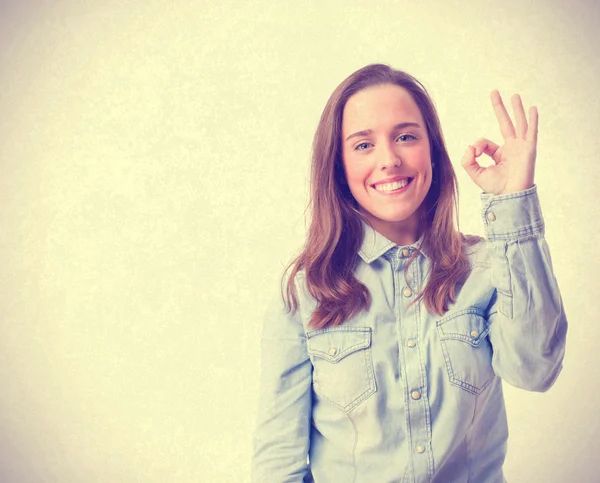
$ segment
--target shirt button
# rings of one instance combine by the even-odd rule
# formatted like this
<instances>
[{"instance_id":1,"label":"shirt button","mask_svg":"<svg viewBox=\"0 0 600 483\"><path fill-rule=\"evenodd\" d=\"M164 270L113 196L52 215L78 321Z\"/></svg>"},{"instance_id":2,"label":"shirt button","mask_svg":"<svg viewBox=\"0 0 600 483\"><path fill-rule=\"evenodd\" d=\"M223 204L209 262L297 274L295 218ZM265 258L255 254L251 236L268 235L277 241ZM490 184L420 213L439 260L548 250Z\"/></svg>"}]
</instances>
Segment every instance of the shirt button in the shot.
<instances>
[{"instance_id":1,"label":"shirt button","mask_svg":"<svg viewBox=\"0 0 600 483\"><path fill-rule=\"evenodd\" d=\"M412 399L415 400L419 400L421 396L421 394L420 392L415 390L411 394Z\"/></svg>"},{"instance_id":2,"label":"shirt button","mask_svg":"<svg viewBox=\"0 0 600 483\"><path fill-rule=\"evenodd\" d=\"M408 257L410 253L409 249L405 248L402 250L402 254L404 257Z\"/></svg>"},{"instance_id":3,"label":"shirt button","mask_svg":"<svg viewBox=\"0 0 600 483\"><path fill-rule=\"evenodd\" d=\"M479 336L479 332L477 330L473 330L472 332L471 330L471 334L472 338L477 338Z\"/></svg>"},{"instance_id":4,"label":"shirt button","mask_svg":"<svg viewBox=\"0 0 600 483\"><path fill-rule=\"evenodd\" d=\"M416 346L416 342L415 341L411 339L410 341L409 339L407 343L408 347L413 348Z\"/></svg>"},{"instance_id":5,"label":"shirt button","mask_svg":"<svg viewBox=\"0 0 600 483\"><path fill-rule=\"evenodd\" d=\"M425 451L425 450L424 446L420 445L419 444L416 448L416 451L419 453L424 453Z\"/></svg>"},{"instance_id":6,"label":"shirt button","mask_svg":"<svg viewBox=\"0 0 600 483\"><path fill-rule=\"evenodd\" d=\"M494 213L493 212L489 212L487 215L487 219L490 221L495 221L496 219L496 217Z\"/></svg>"},{"instance_id":7,"label":"shirt button","mask_svg":"<svg viewBox=\"0 0 600 483\"><path fill-rule=\"evenodd\" d=\"M334 356L337 352L336 348L332 348L334 347L330 348L329 353L330 356Z\"/></svg>"},{"instance_id":8,"label":"shirt button","mask_svg":"<svg viewBox=\"0 0 600 483\"><path fill-rule=\"evenodd\" d=\"M411 296L412 294L412 290L410 288L406 287L403 291L403 295L407 298Z\"/></svg>"}]
</instances>

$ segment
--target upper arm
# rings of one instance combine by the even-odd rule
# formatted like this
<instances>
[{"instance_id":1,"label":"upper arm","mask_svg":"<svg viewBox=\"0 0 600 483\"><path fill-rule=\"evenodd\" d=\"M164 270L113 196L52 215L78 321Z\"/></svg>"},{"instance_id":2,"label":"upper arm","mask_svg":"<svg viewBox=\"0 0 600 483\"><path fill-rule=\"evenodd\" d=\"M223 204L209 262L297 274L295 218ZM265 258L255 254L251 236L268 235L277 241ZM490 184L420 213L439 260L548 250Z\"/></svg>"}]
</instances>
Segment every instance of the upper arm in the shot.
<instances>
[{"instance_id":1,"label":"upper arm","mask_svg":"<svg viewBox=\"0 0 600 483\"><path fill-rule=\"evenodd\" d=\"M252 481L261 482L301 482L308 471L307 462L310 434L312 398L312 367L306 348L306 338L299 310L294 314L286 313L280 295L270 305L264 317L261 341L261 364L257 419L253 442Z\"/></svg>"}]
</instances>

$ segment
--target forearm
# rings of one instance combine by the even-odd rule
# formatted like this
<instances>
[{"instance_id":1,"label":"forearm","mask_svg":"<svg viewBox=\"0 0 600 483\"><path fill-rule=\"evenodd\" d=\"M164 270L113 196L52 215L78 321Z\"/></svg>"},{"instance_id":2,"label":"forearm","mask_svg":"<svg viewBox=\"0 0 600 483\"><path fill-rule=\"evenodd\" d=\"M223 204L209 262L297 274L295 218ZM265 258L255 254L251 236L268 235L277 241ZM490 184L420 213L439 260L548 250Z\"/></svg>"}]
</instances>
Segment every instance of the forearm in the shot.
<instances>
[{"instance_id":1,"label":"forearm","mask_svg":"<svg viewBox=\"0 0 600 483\"><path fill-rule=\"evenodd\" d=\"M489 314L491 338L494 350L493 363L496 373L510 384L533 391L545 391L553 384L561 369L564 356L567 322L558 284L554 275L549 248L544 236L544 224L535 185L530 189L508 195L496 196L482 196L484 203L484 215L492 265L492 284L497 289Z\"/></svg>"}]
</instances>

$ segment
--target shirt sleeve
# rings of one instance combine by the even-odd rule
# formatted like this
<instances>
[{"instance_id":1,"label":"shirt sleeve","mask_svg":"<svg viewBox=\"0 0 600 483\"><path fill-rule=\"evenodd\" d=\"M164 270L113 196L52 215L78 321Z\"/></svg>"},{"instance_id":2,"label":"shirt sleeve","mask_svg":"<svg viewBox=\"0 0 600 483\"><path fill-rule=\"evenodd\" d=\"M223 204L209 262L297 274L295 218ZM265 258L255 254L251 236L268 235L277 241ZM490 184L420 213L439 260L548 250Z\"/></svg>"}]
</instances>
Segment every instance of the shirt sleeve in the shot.
<instances>
[{"instance_id":1,"label":"shirt sleeve","mask_svg":"<svg viewBox=\"0 0 600 483\"><path fill-rule=\"evenodd\" d=\"M551 387L562 369L568 325L557 281L554 275L549 248L544 236L544 224L536 186L519 192L502 195L481 194L483 217L491 262L491 273L492 285L496 288L488 309L488 316L493 354L492 364L497 375L511 385L528 390L543 392Z\"/></svg>"},{"instance_id":2,"label":"shirt sleeve","mask_svg":"<svg viewBox=\"0 0 600 483\"><path fill-rule=\"evenodd\" d=\"M294 314L286 313L284 304L279 292L265 314L261 341L261 366L257 418L257 422L254 434L251 479L252 483L299 483L311 478L307 462L310 434L312 399L312 366L306 348L306 339L299 311Z\"/></svg>"}]
</instances>

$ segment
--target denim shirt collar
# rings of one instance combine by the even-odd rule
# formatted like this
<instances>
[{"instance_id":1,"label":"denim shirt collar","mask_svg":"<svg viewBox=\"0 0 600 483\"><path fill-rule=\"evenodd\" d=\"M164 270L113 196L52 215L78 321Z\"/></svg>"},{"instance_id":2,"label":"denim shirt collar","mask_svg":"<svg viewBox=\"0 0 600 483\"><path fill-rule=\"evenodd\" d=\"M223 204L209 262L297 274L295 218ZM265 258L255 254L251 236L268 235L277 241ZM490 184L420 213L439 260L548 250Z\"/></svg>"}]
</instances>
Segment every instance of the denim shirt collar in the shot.
<instances>
[{"instance_id":1,"label":"denim shirt collar","mask_svg":"<svg viewBox=\"0 0 600 483\"><path fill-rule=\"evenodd\" d=\"M420 249L422 255L426 257L425 253L421 248L424 236L423 235L414 243L410 245L399 246L375 230L361 219L361 221L363 228L363 240L360 248L357 252L363 261L369 264L392 249L409 249L411 252L415 249Z\"/></svg>"}]
</instances>

